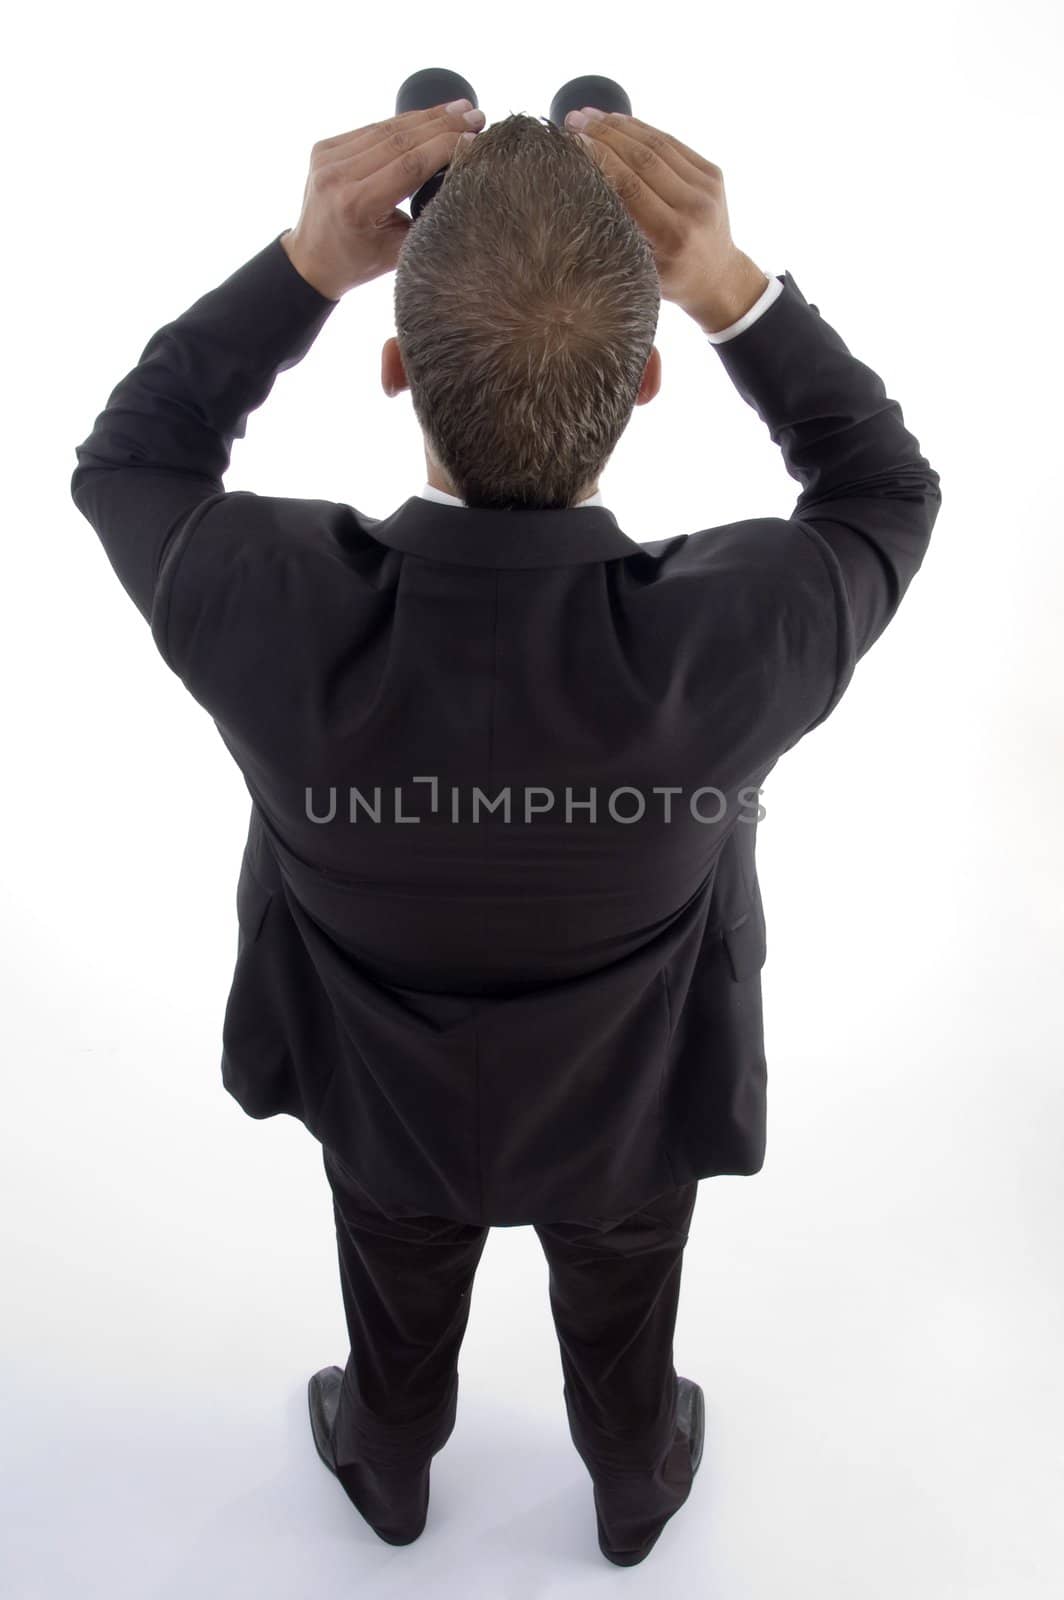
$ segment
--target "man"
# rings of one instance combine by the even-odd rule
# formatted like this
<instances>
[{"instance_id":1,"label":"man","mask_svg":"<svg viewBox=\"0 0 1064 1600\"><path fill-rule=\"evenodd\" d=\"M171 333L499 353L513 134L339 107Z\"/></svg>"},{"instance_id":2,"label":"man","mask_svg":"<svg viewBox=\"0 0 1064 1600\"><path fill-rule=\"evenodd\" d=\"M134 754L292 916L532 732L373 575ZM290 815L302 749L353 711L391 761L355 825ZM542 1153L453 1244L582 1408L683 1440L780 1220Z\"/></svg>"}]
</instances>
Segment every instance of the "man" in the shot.
<instances>
[{"instance_id":1,"label":"man","mask_svg":"<svg viewBox=\"0 0 1064 1600\"><path fill-rule=\"evenodd\" d=\"M222 1082L252 1117L293 1114L320 1140L334 1205L350 1359L310 1380L316 1448L381 1539L408 1544L426 1524L430 1462L455 1425L458 1355L487 1227L533 1224L546 1250L571 1434L592 1478L600 1548L616 1564L641 1562L690 1491L702 1448L703 1392L671 1364L682 1254L700 1177L760 1170L766 1141L760 974L767 946L753 853L759 788L781 754L828 716L920 567L940 505L939 480L874 372L855 358L787 273L770 279L732 242L720 169L660 130L613 113L578 133L517 115L468 140L462 105L411 113L316 145L299 222L154 336L80 448L70 488L169 665L213 718L253 797L249 835L237 887L238 956L223 1026ZM396 266L396 335L384 345L381 380L389 395L408 387L425 436L428 484L382 521L342 504L223 491L231 446L280 373L301 360L343 294ZM597 481L635 407L657 395L661 373L654 337L662 297L689 313L742 397L757 410L802 489L794 511L638 544L604 505ZM446 181L413 226L396 205L445 165Z\"/></svg>"}]
</instances>

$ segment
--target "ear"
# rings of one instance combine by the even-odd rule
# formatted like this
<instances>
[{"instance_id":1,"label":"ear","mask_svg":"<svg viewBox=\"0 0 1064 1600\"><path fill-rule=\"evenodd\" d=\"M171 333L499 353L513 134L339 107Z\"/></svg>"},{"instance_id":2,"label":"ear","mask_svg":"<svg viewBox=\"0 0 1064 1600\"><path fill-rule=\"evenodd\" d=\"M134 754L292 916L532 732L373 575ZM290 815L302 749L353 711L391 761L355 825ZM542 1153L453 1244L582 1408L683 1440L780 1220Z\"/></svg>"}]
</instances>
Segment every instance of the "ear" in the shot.
<instances>
[{"instance_id":1,"label":"ear","mask_svg":"<svg viewBox=\"0 0 1064 1600\"><path fill-rule=\"evenodd\" d=\"M393 397L409 387L404 369L397 339L393 335L385 343L382 350L381 375L382 386L388 397Z\"/></svg>"},{"instance_id":2,"label":"ear","mask_svg":"<svg viewBox=\"0 0 1064 1600\"><path fill-rule=\"evenodd\" d=\"M644 404L654 398L659 391L661 380L661 362L660 353L655 344L652 348L646 365L640 387L635 401L636 405Z\"/></svg>"}]
</instances>

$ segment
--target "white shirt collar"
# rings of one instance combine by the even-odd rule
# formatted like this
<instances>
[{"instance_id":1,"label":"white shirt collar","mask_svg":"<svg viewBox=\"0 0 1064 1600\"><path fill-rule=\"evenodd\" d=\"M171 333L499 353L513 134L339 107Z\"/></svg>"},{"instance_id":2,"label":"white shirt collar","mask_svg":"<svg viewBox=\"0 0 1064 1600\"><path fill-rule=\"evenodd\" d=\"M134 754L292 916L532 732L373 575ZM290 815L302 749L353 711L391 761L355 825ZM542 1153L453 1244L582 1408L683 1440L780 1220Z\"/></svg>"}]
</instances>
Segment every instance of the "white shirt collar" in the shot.
<instances>
[{"instance_id":1,"label":"white shirt collar","mask_svg":"<svg viewBox=\"0 0 1064 1600\"><path fill-rule=\"evenodd\" d=\"M442 503L458 506L462 506L466 503L459 498L437 488L426 481L419 492L422 497ZM594 494L577 503L573 509L593 506L600 506L604 504L600 490Z\"/></svg>"}]
</instances>

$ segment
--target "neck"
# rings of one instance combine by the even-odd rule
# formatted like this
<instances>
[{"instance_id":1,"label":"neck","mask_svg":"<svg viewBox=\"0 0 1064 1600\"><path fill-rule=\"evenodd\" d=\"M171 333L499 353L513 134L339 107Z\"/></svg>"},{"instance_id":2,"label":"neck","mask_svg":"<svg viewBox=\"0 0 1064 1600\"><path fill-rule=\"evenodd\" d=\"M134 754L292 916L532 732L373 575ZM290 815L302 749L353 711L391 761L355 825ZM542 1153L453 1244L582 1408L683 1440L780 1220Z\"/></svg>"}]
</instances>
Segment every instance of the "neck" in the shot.
<instances>
[{"instance_id":1,"label":"neck","mask_svg":"<svg viewBox=\"0 0 1064 1600\"><path fill-rule=\"evenodd\" d=\"M427 458L427 481L433 487L443 492L448 493L460 498L455 487L437 465Z\"/></svg>"},{"instance_id":2,"label":"neck","mask_svg":"<svg viewBox=\"0 0 1064 1600\"><path fill-rule=\"evenodd\" d=\"M457 490L446 475L426 453L427 481L431 486L445 493L453 495L457 498L461 498ZM574 503L578 504L585 499L589 498L598 491L597 481L595 484L584 488L579 492Z\"/></svg>"}]
</instances>

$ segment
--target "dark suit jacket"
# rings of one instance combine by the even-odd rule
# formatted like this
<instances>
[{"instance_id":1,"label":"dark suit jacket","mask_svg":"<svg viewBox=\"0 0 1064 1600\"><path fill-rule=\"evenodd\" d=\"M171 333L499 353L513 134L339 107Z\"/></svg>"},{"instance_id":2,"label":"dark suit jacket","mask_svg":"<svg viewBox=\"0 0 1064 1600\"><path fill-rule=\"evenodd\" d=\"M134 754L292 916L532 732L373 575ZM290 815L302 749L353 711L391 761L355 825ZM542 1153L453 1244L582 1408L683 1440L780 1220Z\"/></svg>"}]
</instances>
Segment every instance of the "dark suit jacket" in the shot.
<instances>
[{"instance_id":1,"label":"dark suit jacket","mask_svg":"<svg viewBox=\"0 0 1064 1600\"><path fill-rule=\"evenodd\" d=\"M237 885L238 955L222 1031L222 1082L251 1117L290 1113L336 1153L371 1199L393 1215L427 1212L495 1226L615 1214L696 1177L757 1172L765 1156L766 1071L760 1013L765 926L754 861L756 790L781 755L828 716L920 567L940 505L939 481L876 373L856 359L786 272L780 297L743 333L713 348L734 386L763 420L802 490L790 518L769 515L639 544L605 507L489 512L412 497L381 521L342 503L223 490L232 445L281 372L301 361L333 308L291 265L278 237L153 337L79 448L70 488L167 663L212 717L252 796L250 831Z\"/></svg>"}]
</instances>

